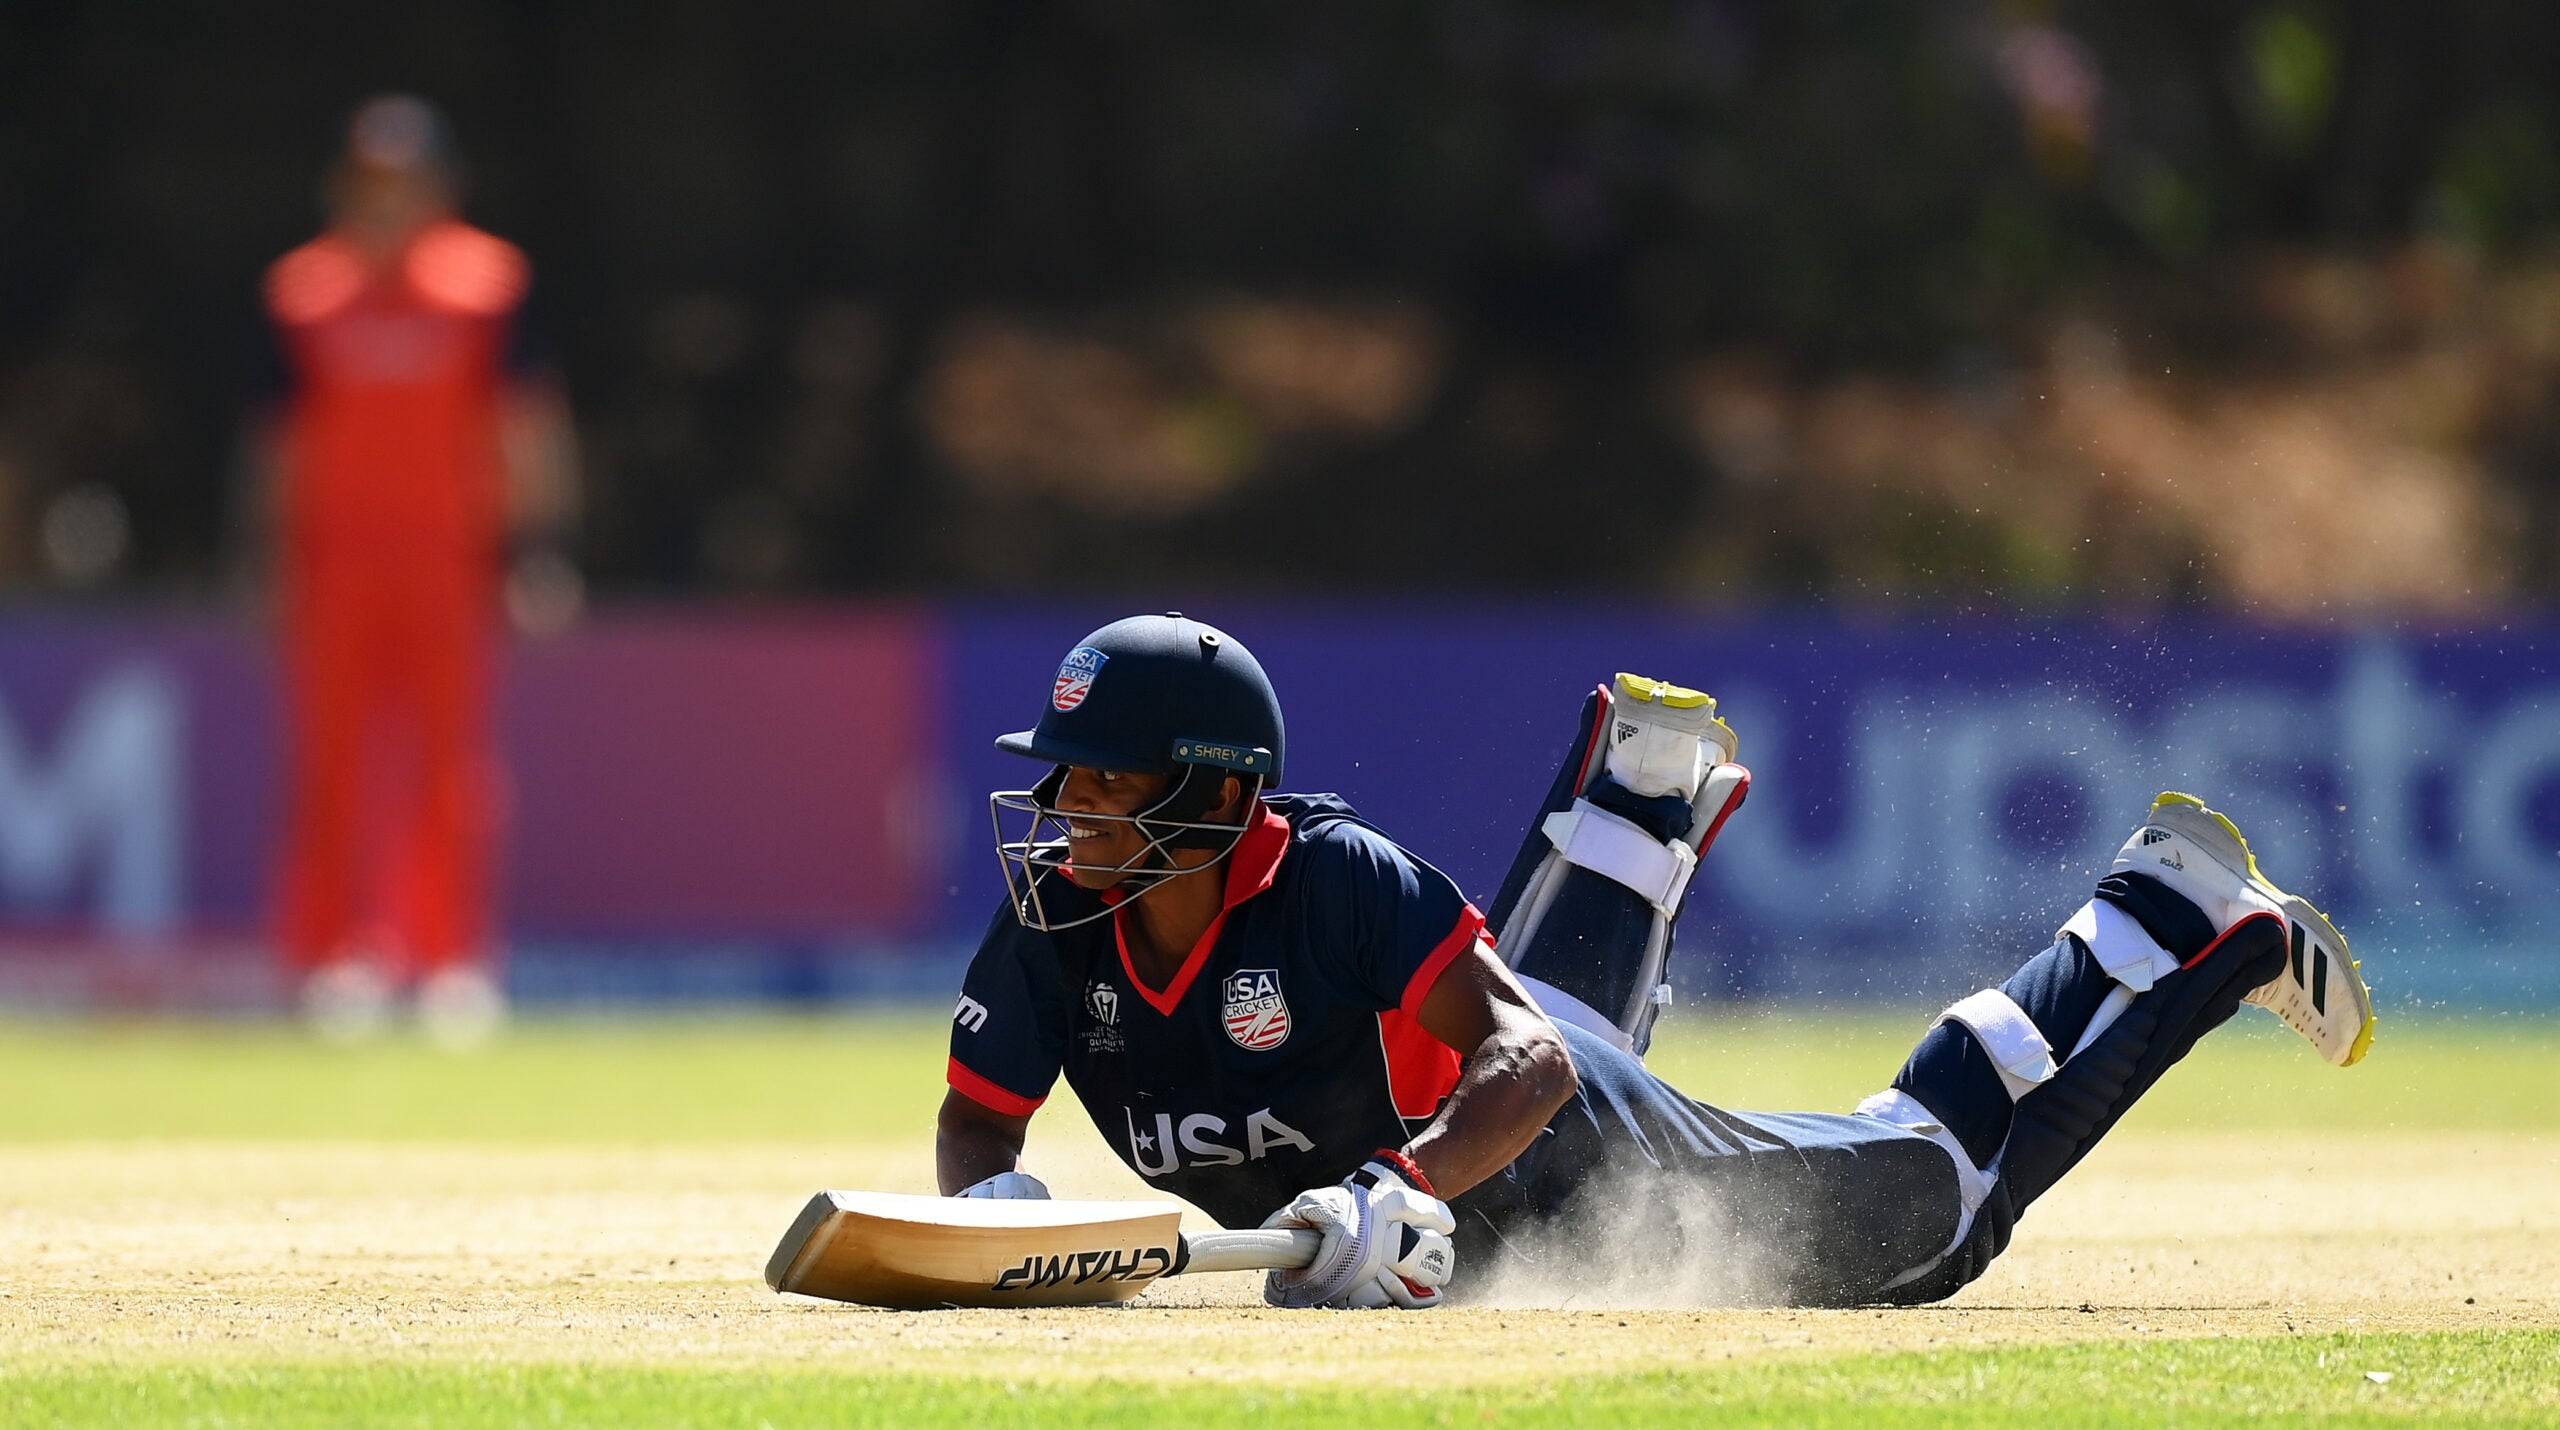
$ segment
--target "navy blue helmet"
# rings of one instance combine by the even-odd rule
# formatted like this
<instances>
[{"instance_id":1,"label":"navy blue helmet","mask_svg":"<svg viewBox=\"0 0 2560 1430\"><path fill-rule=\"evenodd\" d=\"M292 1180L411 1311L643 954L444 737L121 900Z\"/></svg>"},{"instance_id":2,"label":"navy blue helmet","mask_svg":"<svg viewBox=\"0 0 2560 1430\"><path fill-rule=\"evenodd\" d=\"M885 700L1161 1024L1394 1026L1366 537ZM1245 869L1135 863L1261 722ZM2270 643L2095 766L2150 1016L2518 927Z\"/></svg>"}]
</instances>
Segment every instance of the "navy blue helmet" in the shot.
<instances>
[{"instance_id":1,"label":"navy blue helmet","mask_svg":"<svg viewBox=\"0 0 2560 1430\"><path fill-rule=\"evenodd\" d=\"M1086 636L1063 660L1035 728L999 737L998 748L1051 763L1125 772L1182 773L1185 765L1207 765L1262 777L1266 787L1278 776L1284 745L1283 718L1275 692L1257 660L1242 643L1205 623L1170 614L1135 616L1113 622Z\"/></svg>"},{"instance_id":2,"label":"navy blue helmet","mask_svg":"<svg viewBox=\"0 0 2560 1430\"><path fill-rule=\"evenodd\" d=\"M1175 848L1231 849L1246 825L1208 822L1229 776L1241 779L1250 795L1272 788L1286 746L1282 713L1270 681L1248 648L1223 631L1177 614L1126 617L1088 634L1061 661L1036 727L999 737L998 748L1049 763L1054 769L1030 790L996 792L991 798L1008 885L1017 914L1034 928L1066 927L1043 909L1042 874L1067 867L1063 843L1042 836L1065 828L1055 804L1068 767L1178 776L1155 804L1130 816L1077 815L1080 820L1127 819L1146 837L1142 853L1111 872L1133 875L1141 890L1177 871L1164 852ZM1006 814L1030 819L1022 838L1007 839Z\"/></svg>"}]
</instances>

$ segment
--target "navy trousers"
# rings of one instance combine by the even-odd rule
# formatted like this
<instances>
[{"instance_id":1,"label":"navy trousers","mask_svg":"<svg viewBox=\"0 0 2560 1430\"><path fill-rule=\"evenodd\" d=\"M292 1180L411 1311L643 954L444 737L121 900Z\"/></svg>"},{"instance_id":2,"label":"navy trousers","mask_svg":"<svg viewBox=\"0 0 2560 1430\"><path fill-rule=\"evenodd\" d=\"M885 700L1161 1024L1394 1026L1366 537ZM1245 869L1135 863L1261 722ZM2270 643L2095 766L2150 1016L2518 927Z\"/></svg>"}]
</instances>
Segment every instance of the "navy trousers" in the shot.
<instances>
[{"instance_id":1,"label":"navy trousers","mask_svg":"<svg viewBox=\"0 0 2560 1430\"><path fill-rule=\"evenodd\" d=\"M1523 1156L1451 1204L1459 1222L1457 1295L1506 1275L1528 1274L1558 1286L1590 1285L1595 1294L1645 1293L1650 1266L1659 1287L1708 1286L1722 1299L1741 1303L1837 1305L1876 1301L1893 1278L1943 1252L1955 1235L1961 1209L1952 1158L1927 1137L1864 1116L1815 1112L1736 1113L1691 1100L1623 1051L1576 1027L1562 1027L1581 1085Z\"/></svg>"}]
</instances>

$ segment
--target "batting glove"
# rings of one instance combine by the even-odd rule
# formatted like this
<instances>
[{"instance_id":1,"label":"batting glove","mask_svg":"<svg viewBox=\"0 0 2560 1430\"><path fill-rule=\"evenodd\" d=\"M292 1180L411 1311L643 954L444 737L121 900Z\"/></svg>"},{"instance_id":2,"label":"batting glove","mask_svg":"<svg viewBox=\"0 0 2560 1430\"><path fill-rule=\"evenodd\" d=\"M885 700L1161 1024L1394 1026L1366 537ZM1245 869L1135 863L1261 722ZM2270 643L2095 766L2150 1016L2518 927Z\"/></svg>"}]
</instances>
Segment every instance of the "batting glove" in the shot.
<instances>
[{"instance_id":1,"label":"batting glove","mask_svg":"<svg viewBox=\"0 0 2560 1430\"><path fill-rule=\"evenodd\" d=\"M1050 1189L1034 1175L1018 1171L1007 1171L990 1177L965 1189L956 1195L966 1198L997 1199L1051 1199Z\"/></svg>"},{"instance_id":2,"label":"batting glove","mask_svg":"<svg viewBox=\"0 0 2560 1430\"><path fill-rule=\"evenodd\" d=\"M1339 1186L1307 1190L1266 1221L1265 1227L1313 1229L1323 1237L1315 1260L1306 1269L1268 1272L1264 1295L1270 1304L1292 1308L1373 1309L1391 1307L1422 1310L1437 1305L1454 1266L1454 1218L1448 1206L1434 1195L1418 1166L1401 1153L1383 1149Z\"/></svg>"}]
</instances>

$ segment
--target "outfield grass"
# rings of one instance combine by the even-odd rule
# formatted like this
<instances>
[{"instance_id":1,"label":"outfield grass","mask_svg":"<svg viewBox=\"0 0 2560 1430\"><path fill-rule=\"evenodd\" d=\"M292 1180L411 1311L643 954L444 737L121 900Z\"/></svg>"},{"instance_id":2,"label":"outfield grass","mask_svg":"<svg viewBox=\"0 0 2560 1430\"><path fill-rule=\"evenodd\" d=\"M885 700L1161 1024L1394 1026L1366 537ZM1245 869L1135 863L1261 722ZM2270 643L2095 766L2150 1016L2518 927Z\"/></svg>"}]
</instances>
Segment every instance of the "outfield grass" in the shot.
<instances>
[{"instance_id":1,"label":"outfield grass","mask_svg":"<svg viewBox=\"0 0 2560 1430\"><path fill-rule=\"evenodd\" d=\"M0 1425L1581 1424L2122 1424L2402 1420L2560 1424L2560 1222L2544 1189L2560 1178L2560 1022L2526 1019L2388 1019L2368 1063L2342 1073L2254 1012L2204 1045L2030 1224L1991 1276L1950 1309L1891 1313L1455 1311L1389 1322L1262 1311L1245 1285L1150 1292L1148 1311L890 1316L772 1298L754 1278L789 1209L818 1183L903 1186L924 1172L945 1047L939 1010L838 1018L533 1022L477 1056L451 1057L408 1038L333 1050L268 1025L0 1024ZM1889 1078L1927 1013L1690 1009L1664 1029L1654 1065L1705 1099L1741 1108L1845 1107ZM1035 1149L1071 1193L1116 1194L1129 1186L1064 1094L1035 1127Z\"/></svg>"},{"instance_id":2,"label":"outfield grass","mask_svg":"<svg viewBox=\"0 0 2560 1430\"><path fill-rule=\"evenodd\" d=\"M2434 1420L2471 1425L2541 1425L2560 1419L2560 1332L2331 1336L2282 1341L2212 1339L1927 1354L1775 1359L1720 1368L1443 1389L1097 1381L1069 1383L791 1370L669 1369L604 1366L280 1365L0 1373L0 1418L19 1426L103 1424L478 1426L488 1425L1262 1427L1278 1424L1401 1426L1554 1425L1628 1427L1695 1423L1870 1427L2019 1422L2043 1427L2259 1424L2297 1419L2349 1425Z\"/></svg>"},{"instance_id":3,"label":"outfield grass","mask_svg":"<svg viewBox=\"0 0 2560 1430\"><path fill-rule=\"evenodd\" d=\"M132 1138L446 1140L600 1143L927 1139L944 1086L945 1028L935 1012L842 1018L532 1022L482 1054L457 1057L404 1038L353 1050L321 1046L271 1025L0 1024L0 1143ZM2372 1055L2349 1072L2324 1065L2272 1019L2247 1009L2154 1092L2135 1116L2147 1125L2240 1130L2317 1122L2369 1131L2560 1130L2560 1021L2521 1018L2387 1019ZM1650 1062L1671 1081L1703 1100L1739 1110L1846 1109L1887 1082L1930 1016L1921 1012L1788 1008L1762 1012L1690 1009L1666 1024Z\"/></svg>"}]
</instances>

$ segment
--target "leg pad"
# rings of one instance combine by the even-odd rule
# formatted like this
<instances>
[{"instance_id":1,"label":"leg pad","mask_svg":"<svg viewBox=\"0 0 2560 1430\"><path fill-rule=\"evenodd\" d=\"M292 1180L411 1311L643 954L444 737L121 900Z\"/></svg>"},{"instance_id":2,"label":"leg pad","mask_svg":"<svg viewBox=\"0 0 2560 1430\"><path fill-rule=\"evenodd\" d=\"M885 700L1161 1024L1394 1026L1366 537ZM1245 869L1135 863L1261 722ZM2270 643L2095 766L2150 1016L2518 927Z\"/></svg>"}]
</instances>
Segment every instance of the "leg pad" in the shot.
<instances>
[{"instance_id":1,"label":"leg pad","mask_svg":"<svg viewBox=\"0 0 2560 1430\"><path fill-rule=\"evenodd\" d=\"M1885 1295L1894 1304L1916 1304L1943 1299L1978 1277L2005 1248L2020 1215L2088 1152L2142 1095L2201 1038L2234 1015L2244 995L2277 974L2287 949L2283 921L2263 914L2244 919L2203 949L2183 970L2143 992L2048 1080L2017 1101L1993 1182L1964 1237L1943 1259Z\"/></svg>"}]
</instances>

